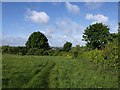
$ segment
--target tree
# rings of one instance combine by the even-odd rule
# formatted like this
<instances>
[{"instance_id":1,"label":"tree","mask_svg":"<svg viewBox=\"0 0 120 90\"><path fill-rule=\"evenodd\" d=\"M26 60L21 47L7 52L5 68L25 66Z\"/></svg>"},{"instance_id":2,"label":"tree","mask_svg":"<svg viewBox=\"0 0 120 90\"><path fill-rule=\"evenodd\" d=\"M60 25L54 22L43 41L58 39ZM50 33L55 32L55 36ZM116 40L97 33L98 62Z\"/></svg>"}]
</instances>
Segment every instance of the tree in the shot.
<instances>
[{"instance_id":1,"label":"tree","mask_svg":"<svg viewBox=\"0 0 120 90\"><path fill-rule=\"evenodd\" d=\"M118 40L118 33L110 33L110 36L109 41L113 42L114 40Z\"/></svg>"},{"instance_id":2,"label":"tree","mask_svg":"<svg viewBox=\"0 0 120 90\"><path fill-rule=\"evenodd\" d=\"M44 49L49 49L48 39L47 39L45 35L38 31L39 32L33 32L28 39L27 43L26 41L26 46L29 50L31 48Z\"/></svg>"},{"instance_id":3,"label":"tree","mask_svg":"<svg viewBox=\"0 0 120 90\"><path fill-rule=\"evenodd\" d=\"M109 36L110 35L108 26L107 26L104 24L100 23L96 23L96 24L91 25L84 30L86 31L82 34L84 34L83 37L85 39L82 39L88 43L86 45L91 48L93 49L98 48L96 49L101 49L102 45L103 46L108 42Z\"/></svg>"},{"instance_id":4,"label":"tree","mask_svg":"<svg viewBox=\"0 0 120 90\"><path fill-rule=\"evenodd\" d=\"M66 42L63 47L63 50L67 52L71 49L72 45L72 43L70 42Z\"/></svg>"}]
</instances>

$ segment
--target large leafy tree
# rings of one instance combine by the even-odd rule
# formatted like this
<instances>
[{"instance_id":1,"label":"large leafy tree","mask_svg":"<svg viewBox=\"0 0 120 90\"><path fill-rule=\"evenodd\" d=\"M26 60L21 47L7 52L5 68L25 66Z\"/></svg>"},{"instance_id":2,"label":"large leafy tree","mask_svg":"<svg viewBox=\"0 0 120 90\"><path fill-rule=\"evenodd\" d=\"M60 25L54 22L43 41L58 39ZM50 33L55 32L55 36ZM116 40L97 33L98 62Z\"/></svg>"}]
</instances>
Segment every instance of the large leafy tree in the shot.
<instances>
[{"instance_id":1,"label":"large leafy tree","mask_svg":"<svg viewBox=\"0 0 120 90\"><path fill-rule=\"evenodd\" d=\"M27 43L26 41L26 46L29 50L31 48L44 49L49 49L49 46L47 37L45 35L38 31L39 32L33 32L29 37Z\"/></svg>"},{"instance_id":2,"label":"large leafy tree","mask_svg":"<svg viewBox=\"0 0 120 90\"><path fill-rule=\"evenodd\" d=\"M72 43L70 42L66 42L63 47L63 50L67 52L71 49L72 45Z\"/></svg>"},{"instance_id":3,"label":"large leafy tree","mask_svg":"<svg viewBox=\"0 0 120 90\"><path fill-rule=\"evenodd\" d=\"M110 34L109 29L109 27L104 24L100 23L96 23L92 25L91 25L86 28L84 33L82 34L84 34L83 37L84 39L83 40L87 42L87 46L93 49L98 48L96 49L100 49L102 47L108 42Z\"/></svg>"}]
</instances>

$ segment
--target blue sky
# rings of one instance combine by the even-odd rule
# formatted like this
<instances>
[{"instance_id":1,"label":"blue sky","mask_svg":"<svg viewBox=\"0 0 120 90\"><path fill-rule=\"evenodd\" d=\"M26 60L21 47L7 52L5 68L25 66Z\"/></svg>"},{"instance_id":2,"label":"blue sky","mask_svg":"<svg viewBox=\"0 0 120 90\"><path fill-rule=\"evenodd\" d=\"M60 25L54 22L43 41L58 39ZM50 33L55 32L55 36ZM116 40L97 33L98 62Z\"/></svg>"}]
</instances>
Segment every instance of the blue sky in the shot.
<instances>
[{"instance_id":1,"label":"blue sky","mask_svg":"<svg viewBox=\"0 0 120 90\"><path fill-rule=\"evenodd\" d=\"M58 1L54 0L1 0L4 2L67 2L65 1L70 2L79 2L77 1L82 2L118 2L120 0L73 0L75 1L71 0L56 0Z\"/></svg>"},{"instance_id":2,"label":"blue sky","mask_svg":"<svg viewBox=\"0 0 120 90\"><path fill-rule=\"evenodd\" d=\"M63 44L67 41L69 41L73 43L73 46L78 45L85 45L85 42L82 41L82 36L85 28L91 24L95 23L96 22L102 22L109 26L110 27L110 31L111 33L115 33L117 32L118 12L118 3L116 2L110 2L112 3L104 2L98 2L93 3L87 2L64 2L60 3L52 2L35 2L37 3L29 2L21 2L17 3L9 2L6 2L2 3L2 44L4 45L21 46L25 45L25 43L32 32L39 31L45 34L47 37L51 46L63 46Z\"/></svg>"}]
</instances>

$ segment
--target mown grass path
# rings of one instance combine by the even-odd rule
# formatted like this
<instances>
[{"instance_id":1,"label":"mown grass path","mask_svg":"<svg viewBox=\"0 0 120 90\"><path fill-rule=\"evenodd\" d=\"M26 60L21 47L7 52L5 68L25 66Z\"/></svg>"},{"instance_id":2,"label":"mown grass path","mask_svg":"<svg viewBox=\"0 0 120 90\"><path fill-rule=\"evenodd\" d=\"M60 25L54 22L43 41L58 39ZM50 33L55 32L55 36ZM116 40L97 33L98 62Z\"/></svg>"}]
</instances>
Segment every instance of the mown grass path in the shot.
<instances>
[{"instance_id":1,"label":"mown grass path","mask_svg":"<svg viewBox=\"0 0 120 90\"><path fill-rule=\"evenodd\" d=\"M118 86L118 80L117 76L113 76L112 74L106 73L102 73L98 70L96 69L95 65L90 62L88 61L90 60L76 59L78 60L74 59L68 60L67 57L56 56L25 56L11 55L5 54L2 59L3 67L3 88L117 88Z\"/></svg>"}]
</instances>

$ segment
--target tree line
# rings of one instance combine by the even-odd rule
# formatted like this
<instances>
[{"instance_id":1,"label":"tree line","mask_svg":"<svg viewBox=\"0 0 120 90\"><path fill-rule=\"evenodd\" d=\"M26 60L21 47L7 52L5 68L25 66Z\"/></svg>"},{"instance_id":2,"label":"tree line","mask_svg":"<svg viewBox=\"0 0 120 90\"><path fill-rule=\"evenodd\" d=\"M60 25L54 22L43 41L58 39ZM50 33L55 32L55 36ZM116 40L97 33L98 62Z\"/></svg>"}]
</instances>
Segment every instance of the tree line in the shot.
<instances>
[{"instance_id":1,"label":"tree line","mask_svg":"<svg viewBox=\"0 0 120 90\"><path fill-rule=\"evenodd\" d=\"M38 31L39 32L33 32L29 37L26 43L24 44L27 46L20 46L16 47L12 46L2 46L2 51L3 55L5 53L13 54L26 55L49 55L53 56L58 55L65 55L67 53L72 53L73 57L77 57L77 56L79 49L84 48L86 48L88 50L99 49L97 50L104 49L106 44L110 42L112 42L118 38L118 33L114 34L110 33L109 30L110 30L108 26L102 23L94 23L96 24L89 25L89 26L85 28L83 35L83 41L87 41L86 46L82 47L81 47L78 45L77 45L74 47L72 47L72 43L70 42L69 41L64 44L62 48L49 47L51 46L49 45L47 37L42 33Z\"/></svg>"}]
</instances>

